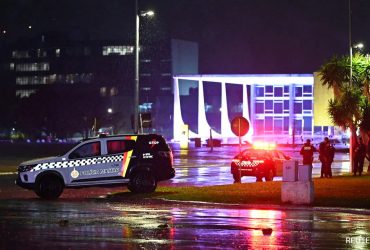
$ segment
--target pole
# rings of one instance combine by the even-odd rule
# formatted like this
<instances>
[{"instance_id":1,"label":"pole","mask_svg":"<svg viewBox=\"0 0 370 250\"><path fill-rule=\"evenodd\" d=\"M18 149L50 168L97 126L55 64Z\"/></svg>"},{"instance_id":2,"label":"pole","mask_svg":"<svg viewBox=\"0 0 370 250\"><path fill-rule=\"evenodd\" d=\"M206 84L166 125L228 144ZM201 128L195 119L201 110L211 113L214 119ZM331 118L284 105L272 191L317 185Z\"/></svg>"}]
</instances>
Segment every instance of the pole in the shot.
<instances>
[{"instance_id":1,"label":"pole","mask_svg":"<svg viewBox=\"0 0 370 250\"><path fill-rule=\"evenodd\" d=\"M139 19L138 4L138 0L135 0L135 15L136 21L135 42L135 76L134 97L134 133L136 134L139 132L138 125L139 103Z\"/></svg>"},{"instance_id":2,"label":"pole","mask_svg":"<svg viewBox=\"0 0 370 250\"><path fill-rule=\"evenodd\" d=\"M348 11L349 35L349 43L350 69L350 73L349 82L350 86L352 86L353 68L353 61L352 63L353 58L352 33L352 29L351 27L352 23L351 4L351 0L348 0ZM350 164L351 168L350 169L350 173L353 172L354 167L353 164L354 164L353 159L353 153L354 146L356 142L353 137L357 134L353 135L352 132L353 132L351 128L350 145Z\"/></svg>"},{"instance_id":3,"label":"pole","mask_svg":"<svg viewBox=\"0 0 370 250\"><path fill-rule=\"evenodd\" d=\"M239 143L239 156L241 153L241 135L240 137L241 133L241 119L238 119L238 127ZM239 169L239 183L241 183L241 167L240 163L238 167Z\"/></svg>"}]
</instances>

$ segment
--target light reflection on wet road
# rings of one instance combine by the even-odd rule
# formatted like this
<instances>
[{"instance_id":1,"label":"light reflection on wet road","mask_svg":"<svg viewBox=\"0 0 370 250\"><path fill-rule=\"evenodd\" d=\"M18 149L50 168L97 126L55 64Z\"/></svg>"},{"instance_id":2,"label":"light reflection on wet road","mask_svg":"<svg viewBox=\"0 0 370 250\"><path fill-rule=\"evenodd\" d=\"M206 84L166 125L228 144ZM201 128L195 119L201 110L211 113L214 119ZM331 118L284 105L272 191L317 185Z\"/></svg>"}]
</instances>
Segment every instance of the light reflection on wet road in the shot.
<instances>
[{"instance_id":1,"label":"light reflection on wet road","mask_svg":"<svg viewBox=\"0 0 370 250\"><path fill-rule=\"evenodd\" d=\"M258 248L273 249L289 247L295 249L351 249L355 248L362 249L369 248L370 244L363 243L351 244L346 243L346 237L370 237L370 216L366 215L337 212L329 213L310 209L292 210L277 210L247 209L233 206L219 208L205 205L197 206L185 203L177 204L129 204L88 201L83 203L68 201L43 202L30 200L8 203L0 202L0 212L1 226L0 243L1 249L39 248L44 249L70 248L71 249L85 248L98 249L102 248L111 249L187 249L191 248L234 249ZM264 235L262 229L272 229L271 235Z\"/></svg>"},{"instance_id":2,"label":"light reflection on wet road","mask_svg":"<svg viewBox=\"0 0 370 250\"><path fill-rule=\"evenodd\" d=\"M232 184L234 181L230 172L230 166L231 160L238 152L238 147L232 146L228 147L216 148L211 153L209 148L202 148L194 150L174 150L174 163L176 170L176 175L174 179L162 183L161 185L189 185L196 186L219 185ZM333 162L332 167L333 176L349 173L350 166L348 153L336 153L335 162ZM315 154L315 160L313 166L313 177L320 177L321 164L318 160L318 154ZM287 151L286 154L301 162L301 157L297 151ZM241 179L243 183L250 182L255 182L257 178L245 176ZM273 179L280 182L282 178L278 176Z\"/></svg>"}]
</instances>

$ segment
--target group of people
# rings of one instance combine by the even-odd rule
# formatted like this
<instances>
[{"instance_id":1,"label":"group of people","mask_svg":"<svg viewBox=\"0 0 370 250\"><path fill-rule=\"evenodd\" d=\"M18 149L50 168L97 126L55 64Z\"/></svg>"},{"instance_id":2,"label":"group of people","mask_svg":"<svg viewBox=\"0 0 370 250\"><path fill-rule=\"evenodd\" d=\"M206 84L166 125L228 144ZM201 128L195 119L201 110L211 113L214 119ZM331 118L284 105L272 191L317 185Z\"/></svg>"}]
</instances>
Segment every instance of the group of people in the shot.
<instances>
[{"instance_id":1,"label":"group of people","mask_svg":"<svg viewBox=\"0 0 370 250\"><path fill-rule=\"evenodd\" d=\"M323 142L319 143L319 147L318 151L311 143L311 139L307 139L305 144L301 147L300 153L303 157L303 165L312 165L314 157L313 156L314 152L319 152L319 159L322 163L321 168L321 178L325 177L330 178L332 177L332 171L331 166L334 159L335 152L335 148L330 142L328 137L325 137ZM367 148L362 139L363 138L359 137L358 142L354 150L353 164L353 173L355 177L357 174L362 175L365 159L366 157L370 163L370 141L369 139ZM370 172L370 164L367 171Z\"/></svg>"},{"instance_id":2,"label":"group of people","mask_svg":"<svg viewBox=\"0 0 370 250\"><path fill-rule=\"evenodd\" d=\"M331 166L334 159L335 152L335 148L333 146L330 142L328 137L325 137L323 142L321 142L319 146L319 150L318 150L311 144L311 140L307 139L305 144L301 147L300 153L303 157L303 164L306 165L312 165L314 157L313 156L314 152L320 151L319 152L319 159L322 163L321 168L321 178L325 177L330 178L332 177L332 173Z\"/></svg>"}]
</instances>

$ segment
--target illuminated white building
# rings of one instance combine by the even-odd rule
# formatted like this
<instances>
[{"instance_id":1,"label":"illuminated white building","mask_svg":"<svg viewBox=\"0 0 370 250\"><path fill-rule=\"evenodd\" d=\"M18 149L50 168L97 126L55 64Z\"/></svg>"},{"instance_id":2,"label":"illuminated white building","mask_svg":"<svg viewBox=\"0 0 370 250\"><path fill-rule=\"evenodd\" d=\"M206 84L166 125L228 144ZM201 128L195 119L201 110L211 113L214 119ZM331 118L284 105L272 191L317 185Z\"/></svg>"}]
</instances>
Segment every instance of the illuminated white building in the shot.
<instances>
[{"instance_id":1,"label":"illuminated white building","mask_svg":"<svg viewBox=\"0 0 370 250\"><path fill-rule=\"evenodd\" d=\"M189 137L206 139L210 138L210 129L213 137L222 139L224 143L229 142L235 142L237 138L231 131L230 122L236 116L244 116L250 123L250 130L242 140L268 140L283 143L292 143L294 136L296 142L300 142L305 138L312 138L316 130L313 121L313 108L314 74L293 74L279 75L273 74L271 75L178 75L174 77L174 139L179 140L181 136L181 129L185 123L189 125ZM320 133L323 128L326 133L331 129L319 127Z\"/></svg>"}]
</instances>

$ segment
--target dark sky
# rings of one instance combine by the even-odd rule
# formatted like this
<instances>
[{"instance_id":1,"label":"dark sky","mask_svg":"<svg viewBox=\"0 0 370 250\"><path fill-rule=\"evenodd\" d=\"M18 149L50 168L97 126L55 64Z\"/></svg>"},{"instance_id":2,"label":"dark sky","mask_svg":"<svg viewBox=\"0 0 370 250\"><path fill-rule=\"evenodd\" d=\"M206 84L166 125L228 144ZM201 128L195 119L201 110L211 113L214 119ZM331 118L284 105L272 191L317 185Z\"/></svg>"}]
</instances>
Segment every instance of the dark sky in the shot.
<instances>
[{"instance_id":1,"label":"dark sky","mask_svg":"<svg viewBox=\"0 0 370 250\"><path fill-rule=\"evenodd\" d=\"M152 7L156 12L156 19L149 22L154 22L152 31L145 30L141 35L143 39L167 30L175 38L198 41L200 48L200 73L238 74L243 73L311 73L334 54L341 55L348 53L348 12L349 8L348 0L140 0L141 9ZM0 30L7 30L7 34L1 34L1 42L12 40L20 36L36 34L47 31L64 31L82 37L88 34L90 39L105 40L133 38L134 24L134 0L0 0ZM370 0L352 0L352 43L363 42L366 47L364 52L370 52ZM28 29L28 25L32 25L32 29Z\"/></svg>"}]
</instances>

